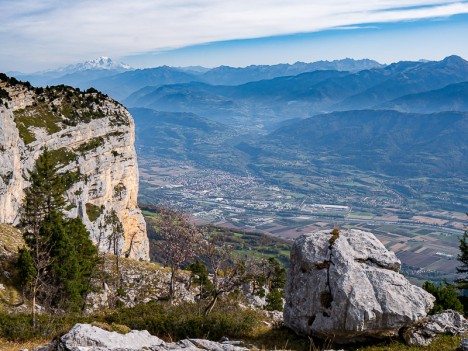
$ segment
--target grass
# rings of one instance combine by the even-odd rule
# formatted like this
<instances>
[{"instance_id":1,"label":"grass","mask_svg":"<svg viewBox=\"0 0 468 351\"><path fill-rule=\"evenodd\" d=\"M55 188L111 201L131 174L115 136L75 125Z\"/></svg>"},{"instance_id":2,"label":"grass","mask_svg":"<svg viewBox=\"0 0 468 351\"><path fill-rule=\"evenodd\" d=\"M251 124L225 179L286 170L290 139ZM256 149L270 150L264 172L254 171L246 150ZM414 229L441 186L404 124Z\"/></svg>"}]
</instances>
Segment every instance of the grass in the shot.
<instances>
[{"instance_id":1,"label":"grass","mask_svg":"<svg viewBox=\"0 0 468 351\"><path fill-rule=\"evenodd\" d=\"M65 166L77 160L78 155L72 151L70 151L66 148L64 147L59 149L50 151L51 156L54 161L61 164L61 165Z\"/></svg>"},{"instance_id":2,"label":"grass","mask_svg":"<svg viewBox=\"0 0 468 351\"><path fill-rule=\"evenodd\" d=\"M62 122L62 118L52 112L47 104L43 103L40 103L35 106L29 106L24 109L14 112L14 119L19 131L20 136L26 145L37 140L30 128L33 127L45 129L49 135L57 132L61 130L59 123Z\"/></svg>"},{"instance_id":3,"label":"grass","mask_svg":"<svg viewBox=\"0 0 468 351\"><path fill-rule=\"evenodd\" d=\"M16 351L25 349L30 350L36 347L45 345L51 342L51 339L41 338L40 337L35 339L26 341L10 341L3 338L0 338L0 350L5 351Z\"/></svg>"},{"instance_id":4,"label":"grass","mask_svg":"<svg viewBox=\"0 0 468 351\"><path fill-rule=\"evenodd\" d=\"M98 137L92 139L88 142L79 146L77 149L81 154L85 154L87 152L94 150L100 146L104 144L104 140L102 137Z\"/></svg>"},{"instance_id":5,"label":"grass","mask_svg":"<svg viewBox=\"0 0 468 351\"><path fill-rule=\"evenodd\" d=\"M24 241L21 232L17 229L11 225L5 224L0 223L0 253L4 252L15 253L19 250L17 249L24 245Z\"/></svg>"},{"instance_id":6,"label":"grass","mask_svg":"<svg viewBox=\"0 0 468 351\"><path fill-rule=\"evenodd\" d=\"M202 338L218 341L221 337L226 336L233 340L242 340L244 345L253 345L254 348L262 350L280 350L319 351L329 349L344 349L348 351L456 351L462 337L440 335L427 347L408 346L397 339L388 339L366 344L336 345L328 340L321 340L296 335L293 331L285 327L269 327L261 321L265 318L256 311L242 309L234 304L224 302L215 308L212 315L207 317L198 316L195 304L188 303L177 306L166 303L157 303L153 302L132 308L115 310L103 314L87 317L81 316L39 316L39 330L37 334L31 333L28 315L11 316L0 313L0 350L5 351L24 349L47 344L55 337L67 332L76 323L89 323L105 330L118 332L124 334L134 329L139 330L146 330L166 341L175 341L187 338Z\"/></svg>"}]
</instances>

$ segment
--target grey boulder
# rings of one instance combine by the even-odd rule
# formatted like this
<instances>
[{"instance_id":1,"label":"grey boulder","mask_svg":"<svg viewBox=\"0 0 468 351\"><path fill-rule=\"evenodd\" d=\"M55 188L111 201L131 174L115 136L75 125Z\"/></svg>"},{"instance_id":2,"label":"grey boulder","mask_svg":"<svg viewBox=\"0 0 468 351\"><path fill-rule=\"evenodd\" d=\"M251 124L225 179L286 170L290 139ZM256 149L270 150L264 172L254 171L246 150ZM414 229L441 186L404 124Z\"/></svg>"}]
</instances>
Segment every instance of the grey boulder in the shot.
<instances>
[{"instance_id":1,"label":"grey boulder","mask_svg":"<svg viewBox=\"0 0 468 351\"><path fill-rule=\"evenodd\" d=\"M421 321L405 330L402 335L405 341L408 345L421 346L425 346L429 345L437 334L462 335L468 331L468 321L458 312L451 310L447 310L435 315L429 316Z\"/></svg>"},{"instance_id":2,"label":"grey boulder","mask_svg":"<svg viewBox=\"0 0 468 351\"><path fill-rule=\"evenodd\" d=\"M176 351L180 350L189 351L198 351L202 350L217 351L246 351L246 348L235 346L228 342L224 343L219 343L207 340L197 339L187 339L172 343L167 343L146 331L140 331L134 330L126 334L122 334L115 332L109 332L98 327L87 324L76 324L70 331L55 341L48 345L36 348L32 351L133 351Z\"/></svg>"},{"instance_id":3,"label":"grey boulder","mask_svg":"<svg viewBox=\"0 0 468 351\"><path fill-rule=\"evenodd\" d=\"M328 231L319 231L303 235L296 240L291 251L291 259L285 291L286 302L284 310L284 323L298 334L311 335L341 343L353 342L396 335L401 328L408 326L425 317L433 305L434 297L422 289L411 284L399 273L400 263L393 252L388 251L384 246L372 233L352 229L340 231L339 236L334 236Z\"/></svg>"}]
</instances>

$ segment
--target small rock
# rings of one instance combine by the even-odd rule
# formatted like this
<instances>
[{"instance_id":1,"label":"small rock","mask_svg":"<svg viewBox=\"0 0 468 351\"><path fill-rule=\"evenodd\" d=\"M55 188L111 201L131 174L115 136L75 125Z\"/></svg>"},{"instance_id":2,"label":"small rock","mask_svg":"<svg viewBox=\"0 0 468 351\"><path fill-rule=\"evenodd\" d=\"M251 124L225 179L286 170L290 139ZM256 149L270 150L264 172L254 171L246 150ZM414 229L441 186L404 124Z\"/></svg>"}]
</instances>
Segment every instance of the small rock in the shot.
<instances>
[{"instance_id":1,"label":"small rock","mask_svg":"<svg viewBox=\"0 0 468 351\"><path fill-rule=\"evenodd\" d=\"M461 351L468 351L468 339L463 339L460 341L460 345L459 347Z\"/></svg>"},{"instance_id":2,"label":"small rock","mask_svg":"<svg viewBox=\"0 0 468 351\"><path fill-rule=\"evenodd\" d=\"M402 335L407 345L422 346L428 346L437 334L461 335L468 331L468 321L458 312L451 310L447 310L438 314L427 317L413 326L405 330Z\"/></svg>"}]
</instances>

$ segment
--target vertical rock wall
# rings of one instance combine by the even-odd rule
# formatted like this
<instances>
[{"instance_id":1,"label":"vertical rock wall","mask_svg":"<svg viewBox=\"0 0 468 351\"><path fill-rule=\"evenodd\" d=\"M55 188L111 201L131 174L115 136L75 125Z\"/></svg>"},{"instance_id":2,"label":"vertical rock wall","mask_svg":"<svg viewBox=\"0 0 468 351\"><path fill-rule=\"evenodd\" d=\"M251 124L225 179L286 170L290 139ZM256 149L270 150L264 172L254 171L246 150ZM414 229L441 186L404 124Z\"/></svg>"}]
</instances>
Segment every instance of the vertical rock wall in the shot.
<instances>
[{"instance_id":1,"label":"vertical rock wall","mask_svg":"<svg viewBox=\"0 0 468 351\"><path fill-rule=\"evenodd\" d=\"M96 92L82 93L69 88L44 92L0 81L0 87L8 92L11 100L0 104L0 223L18 224L19 218L19 211L24 194L24 188L28 186L28 171L34 167L35 161L46 146L61 163L61 172L65 175L71 175L67 195L68 200L67 215L72 218L80 215L91 234L91 238L101 251L113 251L113 224L119 221L123 228L123 235L117 237L119 255L136 259L149 260L149 246L144 219L140 210L137 206L138 184L138 168L134 142L134 122L128 111L121 105L109 98ZM87 100L89 105L83 105L81 100ZM69 106L77 106L75 110Z\"/></svg>"}]
</instances>

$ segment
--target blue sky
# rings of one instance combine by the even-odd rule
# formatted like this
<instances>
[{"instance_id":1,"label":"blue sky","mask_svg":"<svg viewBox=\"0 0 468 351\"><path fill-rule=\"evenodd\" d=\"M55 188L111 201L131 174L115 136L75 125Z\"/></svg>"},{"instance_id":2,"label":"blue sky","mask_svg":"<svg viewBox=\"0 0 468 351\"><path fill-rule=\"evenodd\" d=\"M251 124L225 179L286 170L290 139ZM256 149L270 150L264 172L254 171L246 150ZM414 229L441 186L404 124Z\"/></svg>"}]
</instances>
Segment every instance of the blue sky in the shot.
<instances>
[{"instance_id":1,"label":"blue sky","mask_svg":"<svg viewBox=\"0 0 468 351\"><path fill-rule=\"evenodd\" d=\"M162 65L180 66L199 65L211 67L220 65L245 66L251 64L272 64L286 62L328 60L344 58L370 58L386 63L402 60L437 59L453 54L468 58L468 1L372 0L248 0L229 1L223 0L99 0L77 0L73 1L53 0L0 0L0 71L37 71L79 62L101 56L109 56L138 68Z\"/></svg>"}]
</instances>

